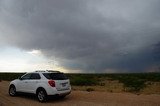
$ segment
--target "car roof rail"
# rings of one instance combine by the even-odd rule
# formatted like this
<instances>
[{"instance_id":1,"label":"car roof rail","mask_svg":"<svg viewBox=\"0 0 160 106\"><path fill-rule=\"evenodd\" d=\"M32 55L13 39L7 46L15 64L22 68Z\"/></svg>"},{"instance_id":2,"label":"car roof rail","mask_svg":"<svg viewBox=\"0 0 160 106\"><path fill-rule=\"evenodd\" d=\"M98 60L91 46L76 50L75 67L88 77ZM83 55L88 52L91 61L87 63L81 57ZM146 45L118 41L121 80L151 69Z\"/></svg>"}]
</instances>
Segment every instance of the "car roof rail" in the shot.
<instances>
[{"instance_id":1,"label":"car roof rail","mask_svg":"<svg viewBox=\"0 0 160 106\"><path fill-rule=\"evenodd\" d=\"M34 72L47 72L44 70L37 70Z\"/></svg>"},{"instance_id":2,"label":"car roof rail","mask_svg":"<svg viewBox=\"0 0 160 106\"><path fill-rule=\"evenodd\" d=\"M45 70L48 72L53 72L60 73L60 71L52 70Z\"/></svg>"},{"instance_id":3,"label":"car roof rail","mask_svg":"<svg viewBox=\"0 0 160 106\"><path fill-rule=\"evenodd\" d=\"M34 72L49 72L58 73L62 73L60 71L52 70L37 70Z\"/></svg>"}]
</instances>

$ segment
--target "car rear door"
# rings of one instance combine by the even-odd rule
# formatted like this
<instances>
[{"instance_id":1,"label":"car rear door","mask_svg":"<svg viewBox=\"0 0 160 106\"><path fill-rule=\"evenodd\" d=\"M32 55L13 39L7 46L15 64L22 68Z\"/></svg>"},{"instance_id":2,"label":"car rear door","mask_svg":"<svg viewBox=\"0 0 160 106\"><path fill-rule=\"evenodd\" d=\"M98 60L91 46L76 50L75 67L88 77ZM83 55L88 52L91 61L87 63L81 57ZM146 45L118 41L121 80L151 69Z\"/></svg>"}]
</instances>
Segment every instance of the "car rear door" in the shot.
<instances>
[{"instance_id":1,"label":"car rear door","mask_svg":"<svg viewBox=\"0 0 160 106\"><path fill-rule=\"evenodd\" d=\"M34 93L35 89L36 89L37 85L40 81L41 77L40 77L39 73L32 73L30 79L30 81L29 79L27 86L28 84L28 92L30 93Z\"/></svg>"}]
</instances>

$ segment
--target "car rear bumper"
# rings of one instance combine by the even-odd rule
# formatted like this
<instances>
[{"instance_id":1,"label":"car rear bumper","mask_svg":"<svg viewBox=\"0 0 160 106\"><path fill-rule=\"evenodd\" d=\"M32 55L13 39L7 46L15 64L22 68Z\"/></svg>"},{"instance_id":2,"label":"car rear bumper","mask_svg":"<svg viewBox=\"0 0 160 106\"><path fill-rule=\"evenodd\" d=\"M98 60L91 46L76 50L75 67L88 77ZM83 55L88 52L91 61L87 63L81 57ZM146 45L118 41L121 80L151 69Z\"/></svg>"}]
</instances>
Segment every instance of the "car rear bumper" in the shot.
<instances>
[{"instance_id":1,"label":"car rear bumper","mask_svg":"<svg viewBox=\"0 0 160 106\"><path fill-rule=\"evenodd\" d=\"M57 90L56 88L52 88L49 90L47 92L48 95L61 95L59 96L67 95L71 93L71 86L69 89L63 90Z\"/></svg>"}]
</instances>

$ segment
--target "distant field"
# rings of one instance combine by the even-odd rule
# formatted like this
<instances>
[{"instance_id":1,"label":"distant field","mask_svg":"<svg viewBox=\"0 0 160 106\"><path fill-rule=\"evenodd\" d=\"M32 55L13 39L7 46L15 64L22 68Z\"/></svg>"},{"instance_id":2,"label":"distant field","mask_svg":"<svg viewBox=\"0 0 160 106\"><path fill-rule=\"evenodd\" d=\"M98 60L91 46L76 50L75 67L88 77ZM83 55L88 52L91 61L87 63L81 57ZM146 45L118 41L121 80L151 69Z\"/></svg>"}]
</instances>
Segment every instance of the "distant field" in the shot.
<instances>
[{"instance_id":1,"label":"distant field","mask_svg":"<svg viewBox=\"0 0 160 106\"><path fill-rule=\"evenodd\" d=\"M67 75L70 80L72 85L72 89L75 90L96 91L100 91L113 92L131 92L136 93L155 94L160 94L160 73L127 73L125 74L67 74ZM15 79L24 74L25 73L0 73L0 80L4 80L9 81Z\"/></svg>"}]
</instances>

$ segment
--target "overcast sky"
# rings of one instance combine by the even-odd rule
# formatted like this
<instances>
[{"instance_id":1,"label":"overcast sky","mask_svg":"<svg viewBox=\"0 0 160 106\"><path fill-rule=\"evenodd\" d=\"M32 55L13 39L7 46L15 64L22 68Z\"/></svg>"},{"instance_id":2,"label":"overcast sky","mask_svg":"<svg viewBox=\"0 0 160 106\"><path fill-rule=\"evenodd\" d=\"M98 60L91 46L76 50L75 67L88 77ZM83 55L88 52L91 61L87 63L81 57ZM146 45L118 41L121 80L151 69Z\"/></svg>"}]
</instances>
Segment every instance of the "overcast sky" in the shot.
<instances>
[{"instance_id":1,"label":"overcast sky","mask_svg":"<svg viewBox=\"0 0 160 106\"><path fill-rule=\"evenodd\" d=\"M0 0L0 51L4 51L0 53L1 60L0 61L0 70L10 70L15 69L24 70L54 68L65 70L67 70L66 72L112 72L141 72L160 71L160 0ZM8 66L12 69L6 69L8 64L6 63L13 64ZM17 64L23 63L20 68ZM18 59L23 61L24 62L18 61ZM54 64L54 67L50 66ZM5 64L7 64L5 68Z\"/></svg>"}]
</instances>

